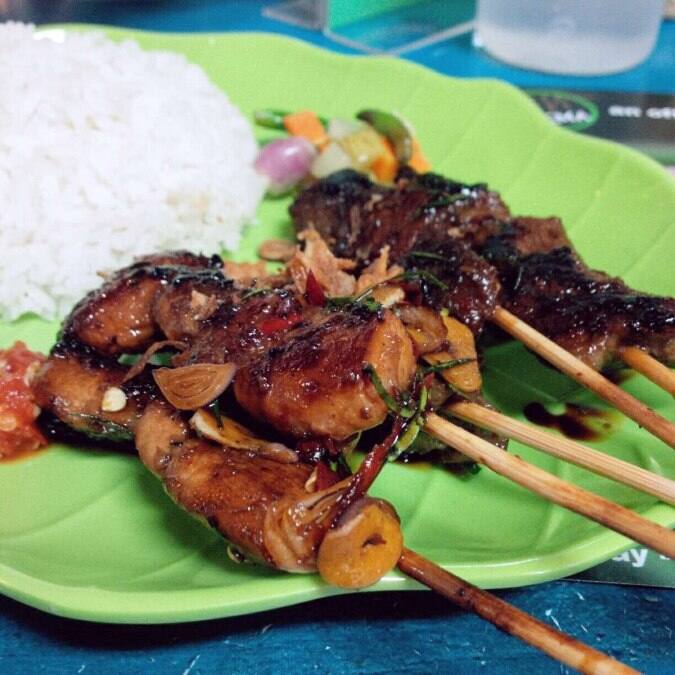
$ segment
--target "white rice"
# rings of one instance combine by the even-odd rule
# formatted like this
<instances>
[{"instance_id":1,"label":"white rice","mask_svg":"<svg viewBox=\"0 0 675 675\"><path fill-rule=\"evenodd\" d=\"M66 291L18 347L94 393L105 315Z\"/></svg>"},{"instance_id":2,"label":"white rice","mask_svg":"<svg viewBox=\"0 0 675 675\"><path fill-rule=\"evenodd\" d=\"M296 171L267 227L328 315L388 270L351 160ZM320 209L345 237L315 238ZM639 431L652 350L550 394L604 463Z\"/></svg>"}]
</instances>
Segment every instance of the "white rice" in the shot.
<instances>
[{"instance_id":1,"label":"white rice","mask_svg":"<svg viewBox=\"0 0 675 675\"><path fill-rule=\"evenodd\" d=\"M56 39L38 39L31 26L0 23L0 320L12 320L29 311L50 319L63 316L86 291L101 284L97 272L126 266L136 255L177 248L210 253L237 248L244 224L252 222L265 185L252 167L257 148L249 123L197 66L177 54L143 51L131 40L118 45L97 34L56 34Z\"/></svg>"}]
</instances>

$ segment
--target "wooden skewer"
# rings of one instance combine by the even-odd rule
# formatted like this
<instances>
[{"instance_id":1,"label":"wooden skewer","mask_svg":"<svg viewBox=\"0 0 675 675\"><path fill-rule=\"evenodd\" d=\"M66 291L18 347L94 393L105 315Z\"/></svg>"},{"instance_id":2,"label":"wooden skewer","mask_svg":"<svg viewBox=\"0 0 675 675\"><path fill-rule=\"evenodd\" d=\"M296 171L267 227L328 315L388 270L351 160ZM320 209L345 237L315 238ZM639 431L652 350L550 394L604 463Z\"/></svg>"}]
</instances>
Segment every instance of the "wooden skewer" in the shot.
<instances>
[{"instance_id":1,"label":"wooden skewer","mask_svg":"<svg viewBox=\"0 0 675 675\"><path fill-rule=\"evenodd\" d=\"M630 367L639 372L673 396L675 396L675 372L657 360L644 350L638 347L627 347L622 350L619 355L622 360Z\"/></svg>"},{"instance_id":2,"label":"wooden skewer","mask_svg":"<svg viewBox=\"0 0 675 675\"><path fill-rule=\"evenodd\" d=\"M650 521L623 507L565 481L499 448L442 418L433 412L426 416L425 431L484 466L553 502L602 524L671 558L675 557L675 532Z\"/></svg>"},{"instance_id":3,"label":"wooden skewer","mask_svg":"<svg viewBox=\"0 0 675 675\"><path fill-rule=\"evenodd\" d=\"M580 443L553 435L478 404L461 401L448 405L447 410L455 416L506 437L514 439L552 455L655 496L667 503L675 504L675 481L588 447Z\"/></svg>"},{"instance_id":4,"label":"wooden skewer","mask_svg":"<svg viewBox=\"0 0 675 675\"><path fill-rule=\"evenodd\" d=\"M404 548L397 566L402 572L442 595L465 610L472 611L505 632L512 635L537 648L563 663L584 673L599 675L633 674L637 671L603 653L596 650L540 621L497 597L472 585L435 564L409 549Z\"/></svg>"},{"instance_id":5,"label":"wooden skewer","mask_svg":"<svg viewBox=\"0 0 675 675\"><path fill-rule=\"evenodd\" d=\"M613 405L633 420L675 449L675 425L659 415L643 403L614 384L598 372L593 369L505 309L498 306L491 319L500 327L557 368Z\"/></svg>"}]
</instances>

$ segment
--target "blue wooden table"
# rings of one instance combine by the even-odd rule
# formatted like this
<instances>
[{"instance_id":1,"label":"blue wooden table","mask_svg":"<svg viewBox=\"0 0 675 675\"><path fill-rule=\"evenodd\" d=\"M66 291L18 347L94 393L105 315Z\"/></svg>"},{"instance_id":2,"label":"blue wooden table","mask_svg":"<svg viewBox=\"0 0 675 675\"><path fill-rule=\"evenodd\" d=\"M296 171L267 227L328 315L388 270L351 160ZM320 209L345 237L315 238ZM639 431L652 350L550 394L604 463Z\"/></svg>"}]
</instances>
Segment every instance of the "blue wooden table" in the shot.
<instances>
[{"instance_id":1,"label":"blue wooden table","mask_svg":"<svg viewBox=\"0 0 675 675\"><path fill-rule=\"evenodd\" d=\"M210 673L525 673L560 673L566 670L548 658L428 592L406 592L345 596L245 617L190 624L163 626L119 626L88 624L47 615L0 596L0 673L172 673L196 675ZM651 673L675 673L674 594L669 590L563 581L498 593L504 599L638 669ZM260 13L265 3L254 0L146 0L142 2L63 2L58 20L90 22L156 30L187 31L251 30L280 32L332 49L349 52L317 33L266 20ZM522 86L673 93L675 85L675 22L662 27L656 50L646 63L627 73L604 77L582 78L547 76L504 66L472 48L468 35L410 53L407 58L453 76L498 77Z\"/></svg>"}]
</instances>

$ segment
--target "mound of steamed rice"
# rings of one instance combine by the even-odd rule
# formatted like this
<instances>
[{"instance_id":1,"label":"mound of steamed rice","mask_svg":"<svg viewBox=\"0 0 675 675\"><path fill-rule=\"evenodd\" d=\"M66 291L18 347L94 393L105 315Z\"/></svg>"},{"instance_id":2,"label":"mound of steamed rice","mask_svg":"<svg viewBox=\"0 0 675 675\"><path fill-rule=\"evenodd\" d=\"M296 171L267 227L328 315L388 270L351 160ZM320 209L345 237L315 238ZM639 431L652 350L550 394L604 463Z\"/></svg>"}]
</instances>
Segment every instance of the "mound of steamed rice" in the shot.
<instances>
[{"instance_id":1,"label":"mound of steamed rice","mask_svg":"<svg viewBox=\"0 0 675 675\"><path fill-rule=\"evenodd\" d=\"M197 66L172 53L142 51L133 41L116 44L99 34L52 34L49 39L34 34L32 27L19 24L0 24L0 320L12 320L29 311L50 319L63 316L86 291L101 284L97 273L127 265L136 255L179 247L210 253L237 248L244 225L252 221L264 190L263 179L252 169L257 147L249 123Z\"/></svg>"}]
</instances>

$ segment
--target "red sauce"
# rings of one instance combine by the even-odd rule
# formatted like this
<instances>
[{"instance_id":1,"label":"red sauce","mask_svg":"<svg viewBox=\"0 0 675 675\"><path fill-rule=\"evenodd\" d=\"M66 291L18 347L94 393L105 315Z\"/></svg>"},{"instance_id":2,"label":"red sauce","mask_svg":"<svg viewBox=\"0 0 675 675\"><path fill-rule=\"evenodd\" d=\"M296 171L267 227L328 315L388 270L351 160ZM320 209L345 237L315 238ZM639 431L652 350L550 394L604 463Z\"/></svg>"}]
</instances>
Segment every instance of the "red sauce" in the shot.
<instances>
[{"instance_id":1,"label":"red sauce","mask_svg":"<svg viewBox=\"0 0 675 675\"><path fill-rule=\"evenodd\" d=\"M40 411L36 404L30 384L39 366L44 362L45 357L28 349L24 343L18 341L9 349L0 351L0 461L11 459L34 452L48 444L35 423Z\"/></svg>"}]
</instances>

